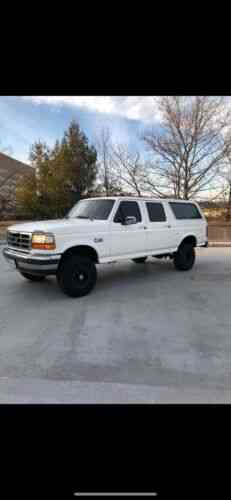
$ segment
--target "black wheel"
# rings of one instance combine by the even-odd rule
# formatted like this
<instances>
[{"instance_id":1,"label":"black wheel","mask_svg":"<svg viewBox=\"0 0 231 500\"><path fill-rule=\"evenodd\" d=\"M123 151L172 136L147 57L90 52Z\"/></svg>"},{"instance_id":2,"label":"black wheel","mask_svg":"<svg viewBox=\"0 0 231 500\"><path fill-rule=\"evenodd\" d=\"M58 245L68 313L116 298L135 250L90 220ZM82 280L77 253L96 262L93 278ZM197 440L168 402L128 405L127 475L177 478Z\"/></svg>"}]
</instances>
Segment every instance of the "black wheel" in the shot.
<instances>
[{"instance_id":1,"label":"black wheel","mask_svg":"<svg viewBox=\"0 0 231 500\"><path fill-rule=\"evenodd\" d=\"M182 244L179 248L174 257L174 265L177 270L185 271L188 270L192 269L193 266L195 261L195 248L190 244Z\"/></svg>"},{"instance_id":2,"label":"black wheel","mask_svg":"<svg viewBox=\"0 0 231 500\"><path fill-rule=\"evenodd\" d=\"M97 277L97 272L96 267L94 263L90 258L74 255L67 257L62 263L59 270L57 274L57 281L60 287L65 294L71 297L81 297L87 295L92 290L96 283Z\"/></svg>"},{"instance_id":3,"label":"black wheel","mask_svg":"<svg viewBox=\"0 0 231 500\"><path fill-rule=\"evenodd\" d=\"M144 263L147 259L147 257L142 257L133 259L132 258L133 262L140 264L141 262L141 264Z\"/></svg>"},{"instance_id":4,"label":"black wheel","mask_svg":"<svg viewBox=\"0 0 231 500\"><path fill-rule=\"evenodd\" d=\"M29 273L21 272L20 270L20 274L25 278L31 281L38 282L42 281L47 277L45 276L37 275L33 275Z\"/></svg>"}]
</instances>

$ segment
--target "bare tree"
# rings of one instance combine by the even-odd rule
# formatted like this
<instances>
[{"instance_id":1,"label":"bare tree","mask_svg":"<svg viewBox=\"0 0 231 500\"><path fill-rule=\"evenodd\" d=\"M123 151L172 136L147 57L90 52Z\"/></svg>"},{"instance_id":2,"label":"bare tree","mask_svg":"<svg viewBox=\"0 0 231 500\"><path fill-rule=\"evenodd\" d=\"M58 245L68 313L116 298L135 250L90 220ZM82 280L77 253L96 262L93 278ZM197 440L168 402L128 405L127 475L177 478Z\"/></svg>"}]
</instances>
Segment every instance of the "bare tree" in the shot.
<instances>
[{"instance_id":1,"label":"bare tree","mask_svg":"<svg viewBox=\"0 0 231 500\"><path fill-rule=\"evenodd\" d=\"M102 179L102 183L104 187L106 195L107 196L109 196L110 192L110 179L109 181L110 175L110 133L109 129L104 128L106 129L102 129L99 138L97 142L98 148L98 152L100 159L100 172Z\"/></svg>"},{"instance_id":2,"label":"bare tree","mask_svg":"<svg viewBox=\"0 0 231 500\"><path fill-rule=\"evenodd\" d=\"M158 98L158 104L162 117L162 121L159 127L145 132L143 138L148 150L152 152L152 160L150 166L150 173L147 179L147 184L161 195L166 196L169 192L176 198L188 199L208 189L214 181L227 156L231 151L231 111L224 98L220 97L199 96L189 97L170 96Z\"/></svg>"},{"instance_id":3,"label":"bare tree","mask_svg":"<svg viewBox=\"0 0 231 500\"><path fill-rule=\"evenodd\" d=\"M112 148L111 133L109 128L103 128L100 132L96 140L96 145L98 160L98 179L101 184L97 187L107 196L119 193L121 189L118 176L112 157Z\"/></svg>"},{"instance_id":4,"label":"bare tree","mask_svg":"<svg viewBox=\"0 0 231 500\"><path fill-rule=\"evenodd\" d=\"M229 181L228 190L228 195L226 211L226 221L229 221L231 218L231 180Z\"/></svg>"},{"instance_id":5,"label":"bare tree","mask_svg":"<svg viewBox=\"0 0 231 500\"><path fill-rule=\"evenodd\" d=\"M95 142L98 156L98 179L99 183L95 190L95 192L107 194L105 196L116 195L130 195L134 194L141 196L145 193L151 193L155 196L160 196L161 194L158 190L153 179L149 175L150 170L149 165L144 162L139 152L136 151L132 152L129 149L128 145L119 143L113 143L110 128L103 128L98 135Z\"/></svg>"},{"instance_id":6,"label":"bare tree","mask_svg":"<svg viewBox=\"0 0 231 500\"><path fill-rule=\"evenodd\" d=\"M112 160L114 167L117 172L117 177L123 187L128 189L132 192L136 194L141 197L144 191L145 187L145 169L144 165L141 160L139 152L131 153L126 145L113 145L112 148Z\"/></svg>"},{"instance_id":7,"label":"bare tree","mask_svg":"<svg viewBox=\"0 0 231 500\"><path fill-rule=\"evenodd\" d=\"M228 153L226 160L226 162L223 168L220 173L221 181L223 181L223 199L225 203L226 207L226 213L225 217L228 222L231 218L231 155L229 154Z\"/></svg>"}]
</instances>

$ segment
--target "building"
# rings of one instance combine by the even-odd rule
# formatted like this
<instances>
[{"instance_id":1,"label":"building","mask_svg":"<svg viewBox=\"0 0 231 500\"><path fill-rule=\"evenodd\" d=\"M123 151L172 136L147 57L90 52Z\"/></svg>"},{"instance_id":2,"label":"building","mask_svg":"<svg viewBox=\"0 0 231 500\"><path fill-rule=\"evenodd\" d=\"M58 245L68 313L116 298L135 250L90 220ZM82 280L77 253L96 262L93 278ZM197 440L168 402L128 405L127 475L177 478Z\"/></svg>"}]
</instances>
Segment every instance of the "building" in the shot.
<instances>
[{"instance_id":1,"label":"building","mask_svg":"<svg viewBox=\"0 0 231 500\"><path fill-rule=\"evenodd\" d=\"M8 218L14 218L16 211L16 188L18 180L23 176L24 176L31 172L31 167L5 154L0 152L0 220Z\"/></svg>"}]
</instances>

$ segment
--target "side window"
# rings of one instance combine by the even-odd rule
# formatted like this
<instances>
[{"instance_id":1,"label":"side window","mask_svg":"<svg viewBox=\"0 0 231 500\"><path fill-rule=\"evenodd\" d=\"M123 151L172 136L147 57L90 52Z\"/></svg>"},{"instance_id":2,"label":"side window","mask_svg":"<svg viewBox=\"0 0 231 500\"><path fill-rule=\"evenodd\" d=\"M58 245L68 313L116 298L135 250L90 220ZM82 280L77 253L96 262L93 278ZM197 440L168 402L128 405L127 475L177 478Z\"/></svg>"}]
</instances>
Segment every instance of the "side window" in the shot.
<instances>
[{"instance_id":1,"label":"side window","mask_svg":"<svg viewBox=\"0 0 231 500\"><path fill-rule=\"evenodd\" d=\"M137 202L133 201L121 201L113 221L117 223L122 221L120 220L123 219L128 216L135 216L137 221L137 222L141 222L141 214L139 206Z\"/></svg>"},{"instance_id":2,"label":"side window","mask_svg":"<svg viewBox=\"0 0 231 500\"><path fill-rule=\"evenodd\" d=\"M202 217L197 207L192 203L188 203L168 202L171 207L176 218L176 219L180 220L185 219L201 219Z\"/></svg>"},{"instance_id":3,"label":"side window","mask_svg":"<svg viewBox=\"0 0 231 500\"><path fill-rule=\"evenodd\" d=\"M163 205L161 203L157 203L147 202L146 205L149 217L149 220L152 222L162 222L166 221L166 217Z\"/></svg>"}]
</instances>

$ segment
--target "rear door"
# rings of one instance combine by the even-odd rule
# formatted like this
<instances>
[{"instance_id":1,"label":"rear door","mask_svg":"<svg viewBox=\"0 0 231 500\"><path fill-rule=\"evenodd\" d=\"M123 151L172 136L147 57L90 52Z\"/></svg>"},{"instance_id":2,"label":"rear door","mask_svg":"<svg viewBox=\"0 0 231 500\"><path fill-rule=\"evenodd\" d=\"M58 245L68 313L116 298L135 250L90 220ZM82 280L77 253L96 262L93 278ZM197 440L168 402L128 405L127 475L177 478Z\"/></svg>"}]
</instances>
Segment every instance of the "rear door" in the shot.
<instances>
[{"instance_id":1,"label":"rear door","mask_svg":"<svg viewBox=\"0 0 231 500\"><path fill-rule=\"evenodd\" d=\"M148 227L147 233L148 245L148 250L151 252L165 251L172 247L171 228L170 224L168 223L167 216L165 208L164 203L157 201L144 201L147 213Z\"/></svg>"},{"instance_id":2,"label":"rear door","mask_svg":"<svg viewBox=\"0 0 231 500\"><path fill-rule=\"evenodd\" d=\"M123 256L146 252L147 250L147 231L143 211L142 202L134 201L130 200L128 201L119 201L119 203L116 207L111 224L111 256ZM128 216L136 217L136 224L126 225L121 224L121 217L124 218Z\"/></svg>"}]
</instances>

